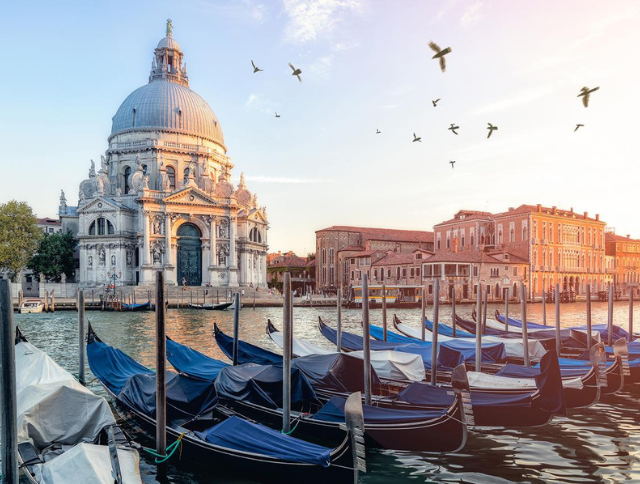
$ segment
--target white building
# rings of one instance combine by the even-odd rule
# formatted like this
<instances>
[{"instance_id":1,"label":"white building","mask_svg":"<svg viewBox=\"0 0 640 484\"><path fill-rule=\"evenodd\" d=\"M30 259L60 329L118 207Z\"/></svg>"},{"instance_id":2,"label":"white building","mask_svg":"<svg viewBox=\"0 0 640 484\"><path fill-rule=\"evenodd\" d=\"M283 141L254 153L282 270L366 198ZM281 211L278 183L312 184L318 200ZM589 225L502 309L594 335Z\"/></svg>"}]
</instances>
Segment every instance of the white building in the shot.
<instances>
[{"instance_id":1,"label":"white building","mask_svg":"<svg viewBox=\"0 0 640 484\"><path fill-rule=\"evenodd\" d=\"M117 274L123 284L150 284L154 282L154 271L164 270L168 284L210 285L215 286L266 285L267 223L266 208L258 206L257 196L246 188L243 174L236 189L230 182L232 164L227 152L220 123L208 103L190 88L182 51L172 36L172 24L168 20L166 34L154 51L149 83L131 92L114 115L108 148L97 172L92 160L88 178L80 184L78 207L70 207L62 194L59 213L64 227L78 236L80 258L79 283L84 286L107 284L109 274Z\"/></svg>"}]
</instances>

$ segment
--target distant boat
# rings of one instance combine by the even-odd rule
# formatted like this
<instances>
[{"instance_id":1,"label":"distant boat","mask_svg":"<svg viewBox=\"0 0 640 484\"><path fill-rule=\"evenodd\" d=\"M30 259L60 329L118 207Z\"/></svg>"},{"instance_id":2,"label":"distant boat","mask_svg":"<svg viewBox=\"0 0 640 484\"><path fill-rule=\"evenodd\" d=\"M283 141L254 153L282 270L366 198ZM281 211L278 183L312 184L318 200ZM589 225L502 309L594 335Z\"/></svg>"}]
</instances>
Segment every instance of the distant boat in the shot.
<instances>
[{"instance_id":1,"label":"distant boat","mask_svg":"<svg viewBox=\"0 0 640 484\"><path fill-rule=\"evenodd\" d=\"M150 302L146 302L144 303L137 303L129 304L123 303L122 306L122 310L141 311L151 310L151 306Z\"/></svg>"},{"instance_id":2,"label":"distant boat","mask_svg":"<svg viewBox=\"0 0 640 484\"><path fill-rule=\"evenodd\" d=\"M227 303L221 303L213 304L209 303L205 304L191 304L188 306L192 309L216 310L225 310L231 307L233 303L229 302L225 302Z\"/></svg>"},{"instance_id":3,"label":"distant boat","mask_svg":"<svg viewBox=\"0 0 640 484\"><path fill-rule=\"evenodd\" d=\"M44 304L42 300L38 299L26 299L19 308L18 311L20 313L43 313Z\"/></svg>"}]
</instances>

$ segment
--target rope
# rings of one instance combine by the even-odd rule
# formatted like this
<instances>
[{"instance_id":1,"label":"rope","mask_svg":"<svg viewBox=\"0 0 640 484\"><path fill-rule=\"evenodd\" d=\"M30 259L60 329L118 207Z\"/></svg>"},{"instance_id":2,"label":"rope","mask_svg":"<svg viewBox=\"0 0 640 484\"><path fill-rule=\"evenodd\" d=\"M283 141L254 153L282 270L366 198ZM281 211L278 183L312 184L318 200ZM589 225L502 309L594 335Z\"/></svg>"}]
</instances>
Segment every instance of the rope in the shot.
<instances>
[{"instance_id":1,"label":"rope","mask_svg":"<svg viewBox=\"0 0 640 484\"><path fill-rule=\"evenodd\" d=\"M155 457L154 462L157 464L161 464L165 462L171 458L177 449L180 448L180 452L179 456L181 459L182 447L182 443L181 441L186 432L182 432L176 441L169 445L166 450L164 455L159 454L154 450L150 448L143 447L143 450Z\"/></svg>"},{"instance_id":2,"label":"rope","mask_svg":"<svg viewBox=\"0 0 640 484\"><path fill-rule=\"evenodd\" d=\"M291 435L296 429L302 418L306 415L309 415L306 413L302 413L294 420L295 424L294 427L288 432L283 431L285 430L281 430L281 433L284 435Z\"/></svg>"}]
</instances>

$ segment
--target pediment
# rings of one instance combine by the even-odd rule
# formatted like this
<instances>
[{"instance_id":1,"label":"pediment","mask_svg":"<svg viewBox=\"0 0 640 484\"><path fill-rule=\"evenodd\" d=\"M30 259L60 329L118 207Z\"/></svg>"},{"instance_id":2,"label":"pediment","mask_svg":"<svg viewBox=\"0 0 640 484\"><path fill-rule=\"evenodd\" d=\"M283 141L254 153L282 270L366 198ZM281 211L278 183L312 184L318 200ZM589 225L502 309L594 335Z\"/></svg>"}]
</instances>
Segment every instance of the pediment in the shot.
<instances>
[{"instance_id":1,"label":"pediment","mask_svg":"<svg viewBox=\"0 0 640 484\"><path fill-rule=\"evenodd\" d=\"M89 213L102 212L100 213L120 211L121 210L132 211L132 210L119 204L113 200L102 197L98 197L88 202L83 206L76 211L79 213Z\"/></svg>"},{"instance_id":2,"label":"pediment","mask_svg":"<svg viewBox=\"0 0 640 484\"><path fill-rule=\"evenodd\" d=\"M268 224L268 220L260 209L251 209L247 217L248 220L259 222L266 224Z\"/></svg>"},{"instance_id":3,"label":"pediment","mask_svg":"<svg viewBox=\"0 0 640 484\"><path fill-rule=\"evenodd\" d=\"M177 204L203 206L220 205L217 201L203 192L193 187L188 187L167 197L162 200L164 204Z\"/></svg>"}]
</instances>

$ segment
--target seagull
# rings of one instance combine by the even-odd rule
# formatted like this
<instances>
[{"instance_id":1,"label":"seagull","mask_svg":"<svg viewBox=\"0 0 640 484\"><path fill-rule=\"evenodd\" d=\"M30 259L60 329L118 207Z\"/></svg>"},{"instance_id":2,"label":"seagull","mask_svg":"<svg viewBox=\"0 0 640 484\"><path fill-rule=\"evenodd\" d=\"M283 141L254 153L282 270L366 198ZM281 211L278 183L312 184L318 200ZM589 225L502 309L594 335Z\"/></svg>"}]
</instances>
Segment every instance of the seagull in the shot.
<instances>
[{"instance_id":1,"label":"seagull","mask_svg":"<svg viewBox=\"0 0 640 484\"><path fill-rule=\"evenodd\" d=\"M376 129L376 134L381 134L381 131L378 129Z\"/></svg>"},{"instance_id":2,"label":"seagull","mask_svg":"<svg viewBox=\"0 0 640 484\"><path fill-rule=\"evenodd\" d=\"M281 116L276 112L275 111L275 116L276 118L280 118Z\"/></svg>"},{"instance_id":3,"label":"seagull","mask_svg":"<svg viewBox=\"0 0 640 484\"><path fill-rule=\"evenodd\" d=\"M446 71L446 67L445 60L444 56L452 51L450 47L443 49L433 42L429 42L429 46L436 54L431 59L439 59L440 67L443 73Z\"/></svg>"},{"instance_id":4,"label":"seagull","mask_svg":"<svg viewBox=\"0 0 640 484\"><path fill-rule=\"evenodd\" d=\"M460 128L458 127L460 126L455 126L455 125L453 122L448 129L452 131L455 135L457 135L459 134L455 131Z\"/></svg>"},{"instance_id":5,"label":"seagull","mask_svg":"<svg viewBox=\"0 0 640 484\"><path fill-rule=\"evenodd\" d=\"M253 60L251 60L251 63L253 67L254 68L253 73L258 73L256 72L264 71L262 69L258 68L255 64Z\"/></svg>"},{"instance_id":6,"label":"seagull","mask_svg":"<svg viewBox=\"0 0 640 484\"><path fill-rule=\"evenodd\" d=\"M440 98L439 98L435 100L432 100L433 107L436 107L438 102L440 101Z\"/></svg>"},{"instance_id":7,"label":"seagull","mask_svg":"<svg viewBox=\"0 0 640 484\"><path fill-rule=\"evenodd\" d=\"M576 132L579 128L585 126L582 124L576 124L576 128L575 126L574 132Z\"/></svg>"},{"instance_id":8,"label":"seagull","mask_svg":"<svg viewBox=\"0 0 640 484\"><path fill-rule=\"evenodd\" d=\"M287 64L290 66L293 72L292 75L296 76L301 83L301 79L300 74L302 73L301 69L298 69L293 66L292 63Z\"/></svg>"},{"instance_id":9,"label":"seagull","mask_svg":"<svg viewBox=\"0 0 640 484\"><path fill-rule=\"evenodd\" d=\"M584 87L581 89L581 93L576 97L583 97L582 101L585 108L587 108L589 102L590 94L598 90L600 88L598 87L591 89L587 88L589 87Z\"/></svg>"},{"instance_id":10,"label":"seagull","mask_svg":"<svg viewBox=\"0 0 640 484\"><path fill-rule=\"evenodd\" d=\"M453 170L454 167L454 163L455 165L456 161L449 161L450 165L451 164Z\"/></svg>"},{"instance_id":11,"label":"seagull","mask_svg":"<svg viewBox=\"0 0 640 484\"><path fill-rule=\"evenodd\" d=\"M488 123L488 127L486 129L490 130L489 131L487 138L490 138L494 130L498 130L498 127L496 126L494 126L490 123Z\"/></svg>"},{"instance_id":12,"label":"seagull","mask_svg":"<svg viewBox=\"0 0 640 484\"><path fill-rule=\"evenodd\" d=\"M415 133L413 133L414 138L413 141L414 142L421 142L421 137L417 137Z\"/></svg>"}]
</instances>

